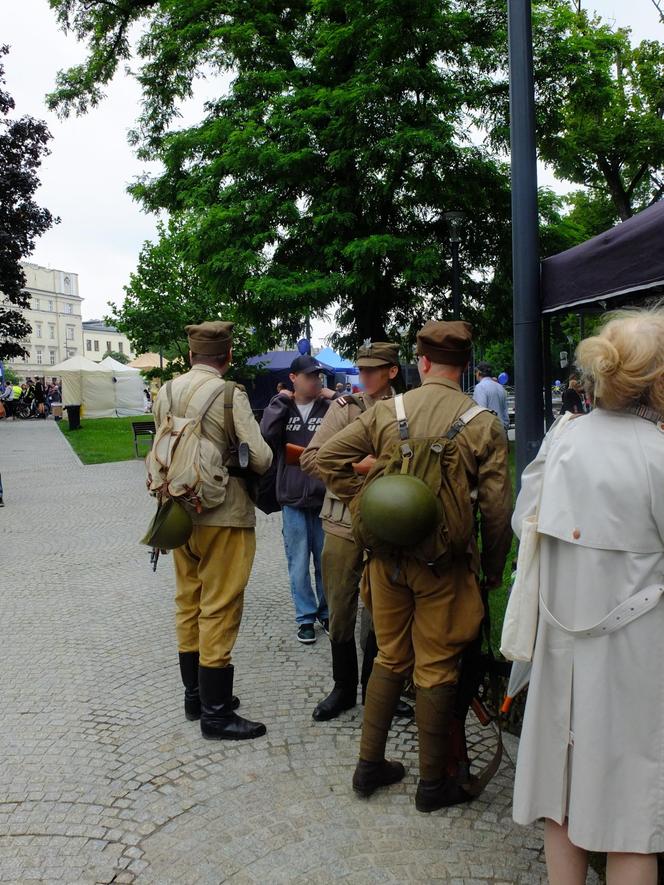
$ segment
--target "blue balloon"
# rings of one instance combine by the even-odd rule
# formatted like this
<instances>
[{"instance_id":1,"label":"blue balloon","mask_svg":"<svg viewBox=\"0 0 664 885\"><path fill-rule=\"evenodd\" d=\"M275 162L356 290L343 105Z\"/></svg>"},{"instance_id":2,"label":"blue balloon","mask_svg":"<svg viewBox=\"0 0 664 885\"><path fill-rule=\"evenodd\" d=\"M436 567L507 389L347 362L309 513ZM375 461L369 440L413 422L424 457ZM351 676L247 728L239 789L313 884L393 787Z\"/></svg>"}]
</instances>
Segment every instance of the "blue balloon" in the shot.
<instances>
[{"instance_id":1,"label":"blue balloon","mask_svg":"<svg viewBox=\"0 0 664 885\"><path fill-rule=\"evenodd\" d=\"M509 375L505 372L501 372L498 377L498 380L501 385L506 385L509 380Z\"/></svg>"},{"instance_id":2,"label":"blue balloon","mask_svg":"<svg viewBox=\"0 0 664 885\"><path fill-rule=\"evenodd\" d=\"M554 385L558 387L562 385L560 384L563 383L559 380L556 380L554 383Z\"/></svg>"},{"instance_id":3,"label":"blue balloon","mask_svg":"<svg viewBox=\"0 0 664 885\"><path fill-rule=\"evenodd\" d=\"M310 342L305 337L297 342L297 349L300 354L305 355L310 353Z\"/></svg>"}]
</instances>

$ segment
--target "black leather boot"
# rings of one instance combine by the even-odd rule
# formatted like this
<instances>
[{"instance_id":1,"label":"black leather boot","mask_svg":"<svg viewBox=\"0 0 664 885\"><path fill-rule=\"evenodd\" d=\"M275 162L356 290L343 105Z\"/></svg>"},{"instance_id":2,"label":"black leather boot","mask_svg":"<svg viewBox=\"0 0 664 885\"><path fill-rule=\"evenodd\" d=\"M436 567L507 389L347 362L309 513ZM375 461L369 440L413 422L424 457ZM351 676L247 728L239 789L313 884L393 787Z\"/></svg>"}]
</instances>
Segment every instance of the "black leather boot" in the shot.
<instances>
[{"instance_id":1,"label":"black leather boot","mask_svg":"<svg viewBox=\"0 0 664 885\"><path fill-rule=\"evenodd\" d=\"M210 668L199 665L199 685L201 705L201 732L203 737L210 740L240 740L253 739L266 734L265 724L249 721L239 716L233 711L233 697L232 693L234 670L232 665L221 668Z\"/></svg>"},{"instance_id":2,"label":"black leather boot","mask_svg":"<svg viewBox=\"0 0 664 885\"><path fill-rule=\"evenodd\" d=\"M378 652L378 649L375 632L370 630L367 636L363 659L361 675L362 697L362 703L365 704L367 686L372 671L374 660ZM400 699L395 707L394 716L398 718L405 718L412 719L414 716L414 709L410 704Z\"/></svg>"},{"instance_id":3,"label":"black leather boot","mask_svg":"<svg viewBox=\"0 0 664 885\"><path fill-rule=\"evenodd\" d=\"M334 685L332 692L317 705L313 713L313 719L317 721L326 721L335 718L345 711L355 706L357 700L358 666L355 638L343 643L331 642Z\"/></svg>"},{"instance_id":4,"label":"black leather boot","mask_svg":"<svg viewBox=\"0 0 664 885\"><path fill-rule=\"evenodd\" d=\"M387 786L402 780L405 775L404 766L399 762L384 760L377 762L370 762L360 759L357 764L352 781L353 790L360 795L367 797L380 787Z\"/></svg>"},{"instance_id":5,"label":"black leather boot","mask_svg":"<svg viewBox=\"0 0 664 885\"><path fill-rule=\"evenodd\" d=\"M198 679L199 657L199 652L179 652L179 662L182 681L185 689L184 696L184 709L186 720L193 721L200 719L201 713L201 708ZM237 709L240 705L240 699L234 696L232 700L232 710Z\"/></svg>"},{"instance_id":6,"label":"black leather boot","mask_svg":"<svg viewBox=\"0 0 664 885\"><path fill-rule=\"evenodd\" d=\"M416 794L416 807L419 812L429 813L439 809L471 801L472 797L466 793L456 779L448 776L446 770L449 753L452 722L457 690L456 685L442 685L427 689L416 689L416 715L418 730L420 769L420 779Z\"/></svg>"}]
</instances>

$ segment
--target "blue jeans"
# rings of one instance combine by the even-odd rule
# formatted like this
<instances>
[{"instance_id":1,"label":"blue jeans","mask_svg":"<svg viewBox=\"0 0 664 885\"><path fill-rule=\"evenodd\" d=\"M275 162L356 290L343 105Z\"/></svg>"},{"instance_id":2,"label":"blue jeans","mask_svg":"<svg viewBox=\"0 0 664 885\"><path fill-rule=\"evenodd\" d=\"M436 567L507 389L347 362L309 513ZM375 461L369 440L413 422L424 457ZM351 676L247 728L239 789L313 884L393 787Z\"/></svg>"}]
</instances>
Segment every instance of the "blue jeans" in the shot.
<instances>
[{"instance_id":1,"label":"blue jeans","mask_svg":"<svg viewBox=\"0 0 664 885\"><path fill-rule=\"evenodd\" d=\"M321 559L324 537L321 520L317 509L297 508L289 506L282 506L282 514L284 543L288 567L291 591L295 608L297 624L313 624L317 619L322 620L328 619L329 615L322 582ZM314 563L316 592L312 588L310 574L310 561L312 554Z\"/></svg>"}]
</instances>

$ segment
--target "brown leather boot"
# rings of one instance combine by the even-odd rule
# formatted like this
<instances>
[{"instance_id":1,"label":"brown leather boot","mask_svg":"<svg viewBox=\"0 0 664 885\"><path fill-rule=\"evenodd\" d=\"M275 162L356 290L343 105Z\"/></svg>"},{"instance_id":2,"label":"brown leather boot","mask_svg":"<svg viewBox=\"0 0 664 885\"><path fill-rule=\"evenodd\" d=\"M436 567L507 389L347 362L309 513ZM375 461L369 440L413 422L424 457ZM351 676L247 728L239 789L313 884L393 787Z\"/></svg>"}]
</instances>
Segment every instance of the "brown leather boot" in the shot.
<instances>
[{"instance_id":1,"label":"brown leather boot","mask_svg":"<svg viewBox=\"0 0 664 885\"><path fill-rule=\"evenodd\" d=\"M426 813L468 801L472 798L461 788L455 778L449 777L445 774L450 743L450 733L457 689L457 685L442 685L426 689L417 688L416 697L416 720L418 728L420 775L416 796L416 810Z\"/></svg>"},{"instance_id":2,"label":"brown leather boot","mask_svg":"<svg viewBox=\"0 0 664 885\"><path fill-rule=\"evenodd\" d=\"M378 664L374 664L367 691L360 749L360 758L353 777L353 789L361 795L369 797L378 787L390 785L402 779L406 773L402 763L385 761L385 747L390 726L395 708L399 700L404 676L395 673Z\"/></svg>"}]
</instances>

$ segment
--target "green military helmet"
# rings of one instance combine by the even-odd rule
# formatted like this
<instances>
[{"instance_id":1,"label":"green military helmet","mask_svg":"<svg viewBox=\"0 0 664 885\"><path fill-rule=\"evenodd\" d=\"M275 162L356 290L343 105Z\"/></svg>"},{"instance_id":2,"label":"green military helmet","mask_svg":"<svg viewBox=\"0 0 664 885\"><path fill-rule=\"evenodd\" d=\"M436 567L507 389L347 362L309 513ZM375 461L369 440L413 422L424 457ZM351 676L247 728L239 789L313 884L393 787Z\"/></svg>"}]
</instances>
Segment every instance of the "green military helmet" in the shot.
<instances>
[{"instance_id":1,"label":"green military helmet","mask_svg":"<svg viewBox=\"0 0 664 885\"><path fill-rule=\"evenodd\" d=\"M369 484L362 495L360 503L360 515L363 523L373 536L386 543L400 547L415 546L421 542L433 531L439 520L439 508L437 500L433 492L427 484L417 477L406 474L383 475Z\"/></svg>"},{"instance_id":2,"label":"green military helmet","mask_svg":"<svg viewBox=\"0 0 664 885\"><path fill-rule=\"evenodd\" d=\"M141 543L151 547L166 550L172 550L185 544L191 535L193 529L193 525L191 517L187 510L175 499L169 498L159 507Z\"/></svg>"}]
</instances>

